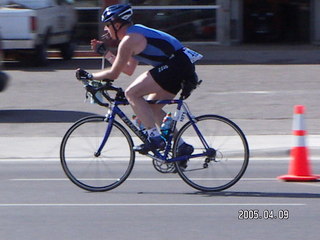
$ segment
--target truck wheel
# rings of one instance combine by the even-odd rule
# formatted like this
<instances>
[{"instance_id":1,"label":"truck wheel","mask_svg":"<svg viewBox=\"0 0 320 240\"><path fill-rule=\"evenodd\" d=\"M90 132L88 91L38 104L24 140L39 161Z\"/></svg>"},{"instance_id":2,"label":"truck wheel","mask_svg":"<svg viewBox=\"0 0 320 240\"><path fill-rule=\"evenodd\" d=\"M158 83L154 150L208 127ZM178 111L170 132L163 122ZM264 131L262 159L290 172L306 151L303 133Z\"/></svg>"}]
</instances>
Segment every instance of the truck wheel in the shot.
<instances>
[{"instance_id":1,"label":"truck wheel","mask_svg":"<svg viewBox=\"0 0 320 240\"><path fill-rule=\"evenodd\" d=\"M47 55L48 57L47 50L47 44L43 44L36 46L35 51L35 56L34 54L35 59L34 64L37 66L45 66L48 62Z\"/></svg>"},{"instance_id":2,"label":"truck wheel","mask_svg":"<svg viewBox=\"0 0 320 240\"><path fill-rule=\"evenodd\" d=\"M75 43L72 41L67 42L69 43L62 44L60 48L61 54L64 60L68 60L72 59L72 58L74 55L75 47Z\"/></svg>"},{"instance_id":3,"label":"truck wheel","mask_svg":"<svg viewBox=\"0 0 320 240\"><path fill-rule=\"evenodd\" d=\"M48 52L48 47L51 31L51 29L48 29L44 37L40 43L35 47L35 54L34 56L35 60L34 64L37 66L44 66L48 64L48 58L47 60L48 55L47 50Z\"/></svg>"},{"instance_id":4,"label":"truck wheel","mask_svg":"<svg viewBox=\"0 0 320 240\"><path fill-rule=\"evenodd\" d=\"M7 74L1 71L0 72L0 92L4 91L6 88L8 84L9 78Z\"/></svg>"}]
</instances>

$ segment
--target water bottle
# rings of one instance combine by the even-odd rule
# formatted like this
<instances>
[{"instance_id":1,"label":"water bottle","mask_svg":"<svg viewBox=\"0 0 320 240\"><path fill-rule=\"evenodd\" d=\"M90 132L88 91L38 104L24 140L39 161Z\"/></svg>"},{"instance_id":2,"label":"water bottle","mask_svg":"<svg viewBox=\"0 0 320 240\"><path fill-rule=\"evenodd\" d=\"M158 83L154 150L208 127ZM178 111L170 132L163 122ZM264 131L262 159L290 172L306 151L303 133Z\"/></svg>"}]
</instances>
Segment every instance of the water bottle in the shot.
<instances>
[{"instance_id":1,"label":"water bottle","mask_svg":"<svg viewBox=\"0 0 320 240\"><path fill-rule=\"evenodd\" d=\"M102 103L104 103L104 99L102 93L99 91L95 93L95 96L98 100L99 101ZM94 88L101 87L102 85L102 83L100 82L95 81L91 81L90 84L91 86L96 87ZM90 96L89 94L90 99L90 103L93 104L97 104L96 100L92 97L92 95Z\"/></svg>"},{"instance_id":2,"label":"water bottle","mask_svg":"<svg viewBox=\"0 0 320 240\"><path fill-rule=\"evenodd\" d=\"M168 112L164 118L163 120L160 128L162 136L166 139L168 139L171 134L171 130L173 122L173 118L171 116L171 112Z\"/></svg>"}]
</instances>

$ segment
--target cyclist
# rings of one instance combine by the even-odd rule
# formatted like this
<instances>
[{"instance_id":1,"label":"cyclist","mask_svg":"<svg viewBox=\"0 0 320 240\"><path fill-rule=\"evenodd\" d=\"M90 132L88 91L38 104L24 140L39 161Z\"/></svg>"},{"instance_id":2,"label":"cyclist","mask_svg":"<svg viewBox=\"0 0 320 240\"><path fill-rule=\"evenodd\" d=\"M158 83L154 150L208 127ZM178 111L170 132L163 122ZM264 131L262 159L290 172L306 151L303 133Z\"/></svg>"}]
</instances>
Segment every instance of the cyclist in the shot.
<instances>
[{"instance_id":1,"label":"cyclist","mask_svg":"<svg viewBox=\"0 0 320 240\"><path fill-rule=\"evenodd\" d=\"M133 24L132 19L133 11L130 5L124 4L117 4L106 8L102 15L102 21L105 25L104 30L109 37L114 40L119 40L118 50L116 56L109 50L104 51L104 56L112 65L109 69L105 69L91 74L81 69L77 69L76 75L80 79L85 78L94 80L113 79L117 79L121 72L132 75L139 61L153 66L153 68L137 77L129 86L125 91L125 95L135 113L146 128L149 142L135 147L133 149L145 155L150 149L163 149L165 146L165 142L156 126L160 126L165 113L162 109L164 105L154 104L148 104L144 98L146 95L148 100L159 99L173 99L180 90L183 81L187 87L184 88L186 97L190 94L191 90L194 89L198 81L195 69L194 62L203 56L185 47L177 39L167 33L138 24ZM179 142L177 155L179 156L192 154L194 150L192 146L183 141ZM91 44L94 49L101 50L101 42L92 39Z\"/></svg>"}]
</instances>

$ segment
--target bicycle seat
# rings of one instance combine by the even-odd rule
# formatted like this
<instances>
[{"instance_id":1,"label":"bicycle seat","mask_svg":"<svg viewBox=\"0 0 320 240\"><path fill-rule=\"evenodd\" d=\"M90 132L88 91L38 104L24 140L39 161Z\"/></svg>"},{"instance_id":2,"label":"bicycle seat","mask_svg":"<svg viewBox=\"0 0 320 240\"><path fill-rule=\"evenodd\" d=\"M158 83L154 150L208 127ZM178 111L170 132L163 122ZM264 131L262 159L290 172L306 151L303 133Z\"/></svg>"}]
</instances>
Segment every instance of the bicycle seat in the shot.
<instances>
[{"instance_id":1,"label":"bicycle seat","mask_svg":"<svg viewBox=\"0 0 320 240\"><path fill-rule=\"evenodd\" d=\"M191 77L186 79L181 83L182 87L181 97L182 99L186 99L191 95L192 91L196 89L202 82L202 80L199 80L197 75L195 72Z\"/></svg>"}]
</instances>

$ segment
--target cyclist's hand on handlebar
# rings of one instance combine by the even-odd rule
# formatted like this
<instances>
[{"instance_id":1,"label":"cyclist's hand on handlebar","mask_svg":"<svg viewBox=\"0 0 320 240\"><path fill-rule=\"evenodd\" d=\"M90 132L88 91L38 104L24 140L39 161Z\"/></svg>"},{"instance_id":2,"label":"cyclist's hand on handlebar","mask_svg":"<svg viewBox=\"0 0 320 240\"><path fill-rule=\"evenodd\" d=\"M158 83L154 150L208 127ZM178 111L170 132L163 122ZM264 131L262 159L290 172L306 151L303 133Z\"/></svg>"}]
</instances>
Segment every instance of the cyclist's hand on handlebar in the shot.
<instances>
[{"instance_id":1,"label":"cyclist's hand on handlebar","mask_svg":"<svg viewBox=\"0 0 320 240\"><path fill-rule=\"evenodd\" d=\"M79 80L92 80L93 77L92 74L80 68L79 67L76 71L76 78Z\"/></svg>"}]
</instances>

